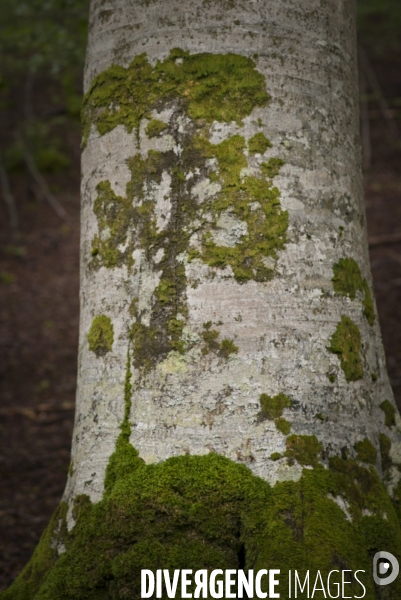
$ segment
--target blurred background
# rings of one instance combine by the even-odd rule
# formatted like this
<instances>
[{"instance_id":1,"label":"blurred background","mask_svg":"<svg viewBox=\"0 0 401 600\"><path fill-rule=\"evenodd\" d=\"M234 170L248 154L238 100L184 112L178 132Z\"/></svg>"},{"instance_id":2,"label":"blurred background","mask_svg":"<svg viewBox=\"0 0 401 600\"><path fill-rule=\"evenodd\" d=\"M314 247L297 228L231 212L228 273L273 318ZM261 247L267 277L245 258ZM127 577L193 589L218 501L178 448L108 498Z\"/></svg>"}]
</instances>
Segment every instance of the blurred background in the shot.
<instances>
[{"instance_id":1,"label":"blurred background","mask_svg":"<svg viewBox=\"0 0 401 600\"><path fill-rule=\"evenodd\" d=\"M63 492L68 468L74 409L78 334L79 182L81 84L87 31L88 0L2 0L0 31L0 431L0 591L8 586L28 560ZM372 272L390 378L399 407L401 401L401 0L358 0L360 96L366 205Z\"/></svg>"}]
</instances>

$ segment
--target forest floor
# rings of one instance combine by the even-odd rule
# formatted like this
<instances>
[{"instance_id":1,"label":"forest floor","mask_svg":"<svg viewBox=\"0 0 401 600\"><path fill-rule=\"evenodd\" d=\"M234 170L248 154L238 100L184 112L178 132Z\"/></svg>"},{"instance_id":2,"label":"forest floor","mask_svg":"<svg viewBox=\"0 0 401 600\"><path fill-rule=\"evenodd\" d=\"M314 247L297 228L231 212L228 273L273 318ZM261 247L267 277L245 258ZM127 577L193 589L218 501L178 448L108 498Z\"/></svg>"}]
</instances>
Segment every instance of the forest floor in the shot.
<instances>
[{"instance_id":1,"label":"forest floor","mask_svg":"<svg viewBox=\"0 0 401 600\"><path fill-rule=\"evenodd\" d=\"M78 339L79 283L79 138L73 136L67 141L72 148L73 163L70 169L62 174L49 176L47 180L69 215L68 221L62 221L49 205L35 196L29 175L23 172L12 176L11 185L17 201L22 237L18 245L13 244L4 203L0 202L0 371L1 393L0 416L0 591L7 587L27 562L63 492L68 468L74 413ZM401 231L401 140L395 141L375 99L369 101L369 115L372 161L365 177L366 206L369 239ZM401 407L401 241L395 243L372 245L370 254L375 293L390 378L399 407ZM372 62L386 99L391 99L389 112L401 122L401 51Z\"/></svg>"}]
</instances>

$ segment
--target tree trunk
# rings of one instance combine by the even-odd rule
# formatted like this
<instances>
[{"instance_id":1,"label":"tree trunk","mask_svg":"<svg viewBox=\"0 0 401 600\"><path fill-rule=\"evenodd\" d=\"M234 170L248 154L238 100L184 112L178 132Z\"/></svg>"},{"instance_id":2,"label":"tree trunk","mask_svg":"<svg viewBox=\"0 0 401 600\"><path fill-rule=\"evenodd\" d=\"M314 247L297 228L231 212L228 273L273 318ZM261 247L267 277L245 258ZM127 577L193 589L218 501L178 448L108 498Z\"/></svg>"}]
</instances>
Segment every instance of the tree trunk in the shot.
<instances>
[{"instance_id":1,"label":"tree trunk","mask_svg":"<svg viewBox=\"0 0 401 600\"><path fill-rule=\"evenodd\" d=\"M358 123L354 1L259 1L159 0L92 2L83 109L81 315L77 406L70 473L63 501L32 560L4 598L139 598L139 569L266 568L309 570L363 570L367 598L399 598L400 585L374 586L371 562L376 551L401 552L397 513L400 494L401 425L388 380L372 291L366 239ZM363 591L355 578L349 587L357 597ZM279 581L284 598L288 585L284 576Z\"/></svg>"}]
</instances>

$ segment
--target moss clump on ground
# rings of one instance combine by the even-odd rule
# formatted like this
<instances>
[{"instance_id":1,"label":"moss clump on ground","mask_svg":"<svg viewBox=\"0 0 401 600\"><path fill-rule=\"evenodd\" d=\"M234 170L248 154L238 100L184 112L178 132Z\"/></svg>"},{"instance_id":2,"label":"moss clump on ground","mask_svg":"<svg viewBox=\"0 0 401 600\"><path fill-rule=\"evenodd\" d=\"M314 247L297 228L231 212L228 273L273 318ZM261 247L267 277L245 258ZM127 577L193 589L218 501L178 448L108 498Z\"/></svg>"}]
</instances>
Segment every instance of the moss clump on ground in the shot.
<instances>
[{"instance_id":1,"label":"moss clump on ground","mask_svg":"<svg viewBox=\"0 0 401 600\"><path fill-rule=\"evenodd\" d=\"M258 153L263 154L267 149L272 147L271 143L261 131L249 139L248 145L249 151L252 154Z\"/></svg>"},{"instance_id":2,"label":"moss clump on ground","mask_svg":"<svg viewBox=\"0 0 401 600\"><path fill-rule=\"evenodd\" d=\"M91 327L87 337L89 345L89 349L94 352L98 356L104 356L107 352L111 351L114 338L113 326L110 318L105 315L98 315L93 319Z\"/></svg>"},{"instance_id":3,"label":"moss clump on ground","mask_svg":"<svg viewBox=\"0 0 401 600\"><path fill-rule=\"evenodd\" d=\"M150 120L146 127L145 132L148 137L151 138L159 136L160 134L168 128L168 124L160 120L156 119L151 119L153 120Z\"/></svg>"},{"instance_id":4,"label":"moss clump on ground","mask_svg":"<svg viewBox=\"0 0 401 600\"><path fill-rule=\"evenodd\" d=\"M343 315L340 322L330 340L330 351L339 355L341 362L341 367L348 382L359 380L363 377L363 365L360 357L361 345L361 339L359 330L356 324L348 317Z\"/></svg>"},{"instance_id":5,"label":"moss clump on ground","mask_svg":"<svg viewBox=\"0 0 401 600\"><path fill-rule=\"evenodd\" d=\"M357 442L354 447L357 452L356 459L369 464L375 465L377 458L377 450L372 444L369 439L366 438L362 440Z\"/></svg>"},{"instance_id":6,"label":"moss clump on ground","mask_svg":"<svg viewBox=\"0 0 401 600\"><path fill-rule=\"evenodd\" d=\"M281 393L277 395L272 397L267 394L261 394L259 399L261 411L260 412L260 417L266 419L273 420L282 417L283 410L286 408L290 408L292 404L290 399L285 395Z\"/></svg>"},{"instance_id":7,"label":"moss clump on ground","mask_svg":"<svg viewBox=\"0 0 401 600\"><path fill-rule=\"evenodd\" d=\"M279 592L286 598L288 569L321 571L324 580L331 569L366 570L362 580L367 589L366 598L376 598L371 569L372 554L383 547L397 556L401 550L399 522L386 491L373 468L367 469L350 460L332 459L329 470L319 466L304 470L300 480L280 482L273 487L253 474L244 466L217 455L175 457L159 464L145 465L138 457L126 438L120 437L107 474L106 491L102 500L94 505L85 495L76 499L74 510L76 525L70 532L66 531L63 513L56 514L41 541L41 548L10 589L0 594L1 600L38 600L137 599L140 595L140 568L157 569L281 569ZM401 585L398 580L387 589L388 600L399 600ZM58 557L51 546L53 536L64 544L66 551ZM346 589L350 596L361 596L362 589L355 581ZM340 496L346 502L351 522L333 499ZM314 598L324 598L322 592L316 592ZM114 469L120 462L125 468Z\"/></svg>"},{"instance_id":8,"label":"moss clump on ground","mask_svg":"<svg viewBox=\"0 0 401 600\"><path fill-rule=\"evenodd\" d=\"M341 258L333 267L334 275L332 279L335 292L344 296L348 296L354 301L357 291L363 292L364 298L363 303L364 309L364 313L370 325L373 324L375 317L372 297L370 291L367 281L362 276L359 266L354 259L348 258Z\"/></svg>"},{"instance_id":9,"label":"moss clump on ground","mask_svg":"<svg viewBox=\"0 0 401 600\"><path fill-rule=\"evenodd\" d=\"M380 407L383 412L385 416L385 425L390 428L394 426L395 426L396 421L395 420L395 416L396 412L395 408L391 402L387 400L384 400L380 405Z\"/></svg>"}]
</instances>

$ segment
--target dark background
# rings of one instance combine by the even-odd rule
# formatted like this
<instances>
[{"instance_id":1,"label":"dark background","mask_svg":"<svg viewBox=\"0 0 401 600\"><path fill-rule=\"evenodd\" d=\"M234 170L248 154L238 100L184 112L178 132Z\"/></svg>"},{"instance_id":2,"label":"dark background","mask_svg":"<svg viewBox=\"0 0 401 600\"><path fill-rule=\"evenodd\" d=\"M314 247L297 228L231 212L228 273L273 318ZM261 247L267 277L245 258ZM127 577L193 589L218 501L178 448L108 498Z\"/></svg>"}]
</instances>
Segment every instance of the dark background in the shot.
<instances>
[{"instance_id":1,"label":"dark background","mask_svg":"<svg viewBox=\"0 0 401 600\"><path fill-rule=\"evenodd\" d=\"M8 586L28 560L63 492L68 469L75 393L78 331L79 179L81 85L87 25L87 0L2 0L0 34L0 384L0 590ZM393 235L401 232L401 2L397 0L360 0L358 8L360 60L361 116L364 151L365 191L372 272L389 374L397 401L401 405L401 236Z\"/></svg>"}]
</instances>

